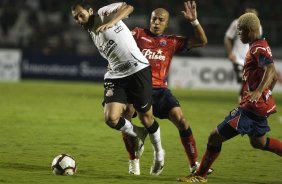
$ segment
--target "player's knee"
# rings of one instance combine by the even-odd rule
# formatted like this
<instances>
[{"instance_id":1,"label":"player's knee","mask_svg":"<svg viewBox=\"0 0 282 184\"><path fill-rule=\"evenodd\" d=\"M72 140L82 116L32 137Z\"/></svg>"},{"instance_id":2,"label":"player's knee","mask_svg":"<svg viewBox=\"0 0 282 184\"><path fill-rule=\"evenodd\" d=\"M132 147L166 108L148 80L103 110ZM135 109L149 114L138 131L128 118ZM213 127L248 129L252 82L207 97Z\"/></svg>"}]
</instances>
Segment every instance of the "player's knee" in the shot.
<instances>
[{"instance_id":1,"label":"player's knee","mask_svg":"<svg viewBox=\"0 0 282 184\"><path fill-rule=\"evenodd\" d=\"M250 143L253 148L255 149L259 149L263 150L265 147L265 145L261 142L257 142L251 141Z\"/></svg>"},{"instance_id":2,"label":"player's knee","mask_svg":"<svg viewBox=\"0 0 282 184\"><path fill-rule=\"evenodd\" d=\"M189 128L188 122L186 120L183 116L176 122L178 122L178 126L177 124L179 130L185 130Z\"/></svg>"},{"instance_id":3,"label":"player's knee","mask_svg":"<svg viewBox=\"0 0 282 184\"><path fill-rule=\"evenodd\" d=\"M185 118L182 113L170 113L169 118L169 120L173 122L177 127L180 131L187 130L189 127L187 120Z\"/></svg>"},{"instance_id":4,"label":"player's knee","mask_svg":"<svg viewBox=\"0 0 282 184\"><path fill-rule=\"evenodd\" d=\"M113 116L115 115L108 114L106 115L105 116L105 122L109 127L114 128L116 127L117 123L118 123L119 117Z\"/></svg>"},{"instance_id":5,"label":"player's knee","mask_svg":"<svg viewBox=\"0 0 282 184\"><path fill-rule=\"evenodd\" d=\"M129 120L132 118L134 117L132 116L134 116L136 112L133 106L128 105L123 113L123 117Z\"/></svg>"},{"instance_id":6,"label":"player's knee","mask_svg":"<svg viewBox=\"0 0 282 184\"><path fill-rule=\"evenodd\" d=\"M211 132L208 139L208 144L216 146L219 145L221 145L223 141L220 135L217 131L218 130L215 130Z\"/></svg>"},{"instance_id":7,"label":"player's knee","mask_svg":"<svg viewBox=\"0 0 282 184\"><path fill-rule=\"evenodd\" d=\"M148 113L143 114L143 113L138 114L140 115L139 118L142 124L146 127L150 127L154 121L154 118L152 114Z\"/></svg>"}]
</instances>

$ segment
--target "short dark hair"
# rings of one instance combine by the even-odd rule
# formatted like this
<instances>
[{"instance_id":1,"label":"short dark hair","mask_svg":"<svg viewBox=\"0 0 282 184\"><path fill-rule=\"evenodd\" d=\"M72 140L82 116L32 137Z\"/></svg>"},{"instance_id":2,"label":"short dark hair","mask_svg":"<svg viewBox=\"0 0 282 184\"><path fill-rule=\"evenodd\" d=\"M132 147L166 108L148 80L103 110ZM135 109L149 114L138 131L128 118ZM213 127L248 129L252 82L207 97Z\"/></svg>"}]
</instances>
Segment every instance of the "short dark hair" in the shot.
<instances>
[{"instance_id":1,"label":"short dark hair","mask_svg":"<svg viewBox=\"0 0 282 184\"><path fill-rule=\"evenodd\" d=\"M73 3L71 7L71 10L76 10L74 9L78 6L80 6L84 9L89 10L91 8L93 8L92 2L91 4L89 0L77 0L74 2Z\"/></svg>"}]
</instances>

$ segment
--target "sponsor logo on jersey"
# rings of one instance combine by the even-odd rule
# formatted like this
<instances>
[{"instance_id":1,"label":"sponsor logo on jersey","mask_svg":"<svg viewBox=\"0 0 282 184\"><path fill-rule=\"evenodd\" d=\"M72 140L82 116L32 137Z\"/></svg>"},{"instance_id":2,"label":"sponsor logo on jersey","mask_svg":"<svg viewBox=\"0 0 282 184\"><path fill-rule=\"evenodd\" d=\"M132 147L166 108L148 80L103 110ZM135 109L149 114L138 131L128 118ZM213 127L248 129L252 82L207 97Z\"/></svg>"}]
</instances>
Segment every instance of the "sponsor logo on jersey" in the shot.
<instances>
[{"instance_id":1,"label":"sponsor logo on jersey","mask_svg":"<svg viewBox=\"0 0 282 184\"><path fill-rule=\"evenodd\" d=\"M126 63L118 65L118 66L113 69L114 71L123 72L127 70L133 66L130 62L126 62Z\"/></svg>"},{"instance_id":2,"label":"sponsor logo on jersey","mask_svg":"<svg viewBox=\"0 0 282 184\"><path fill-rule=\"evenodd\" d=\"M122 26L118 26L118 27L114 29L115 33L118 33L122 31L123 29L123 27Z\"/></svg>"},{"instance_id":3,"label":"sponsor logo on jersey","mask_svg":"<svg viewBox=\"0 0 282 184\"><path fill-rule=\"evenodd\" d=\"M112 52L117 45L113 40L110 40L104 44L100 46L99 50L104 54L107 56Z\"/></svg>"},{"instance_id":4,"label":"sponsor logo on jersey","mask_svg":"<svg viewBox=\"0 0 282 184\"><path fill-rule=\"evenodd\" d=\"M164 61L166 57L164 57L166 56L161 53L164 51L160 50L156 51L151 51L151 49L144 49L143 48L142 53L147 59L151 59Z\"/></svg>"}]
</instances>

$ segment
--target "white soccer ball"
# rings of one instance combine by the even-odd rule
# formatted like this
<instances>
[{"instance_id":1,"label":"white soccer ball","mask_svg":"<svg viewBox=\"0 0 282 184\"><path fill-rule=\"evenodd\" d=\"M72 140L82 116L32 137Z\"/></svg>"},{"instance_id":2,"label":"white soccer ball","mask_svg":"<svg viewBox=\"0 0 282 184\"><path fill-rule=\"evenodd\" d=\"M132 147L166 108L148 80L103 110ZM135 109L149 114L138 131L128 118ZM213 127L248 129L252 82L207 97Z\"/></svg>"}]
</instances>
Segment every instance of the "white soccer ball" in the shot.
<instances>
[{"instance_id":1,"label":"white soccer ball","mask_svg":"<svg viewBox=\"0 0 282 184\"><path fill-rule=\"evenodd\" d=\"M77 168L76 163L73 157L67 154L61 154L57 156L53 159L51 166L52 170L55 175L72 175L76 172Z\"/></svg>"}]
</instances>

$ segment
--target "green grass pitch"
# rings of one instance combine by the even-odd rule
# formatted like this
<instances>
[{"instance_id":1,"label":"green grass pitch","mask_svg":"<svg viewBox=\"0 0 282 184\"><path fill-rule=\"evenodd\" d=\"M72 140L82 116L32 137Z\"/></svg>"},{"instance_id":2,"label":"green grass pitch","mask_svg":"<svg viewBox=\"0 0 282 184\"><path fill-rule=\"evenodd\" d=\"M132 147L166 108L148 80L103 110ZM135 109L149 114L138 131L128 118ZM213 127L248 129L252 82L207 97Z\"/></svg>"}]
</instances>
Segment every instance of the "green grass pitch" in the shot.
<instances>
[{"instance_id":1,"label":"green grass pitch","mask_svg":"<svg viewBox=\"0 0 282 184\"><path fill-rule=\"evenodd\" d=\"M103 91L102 84L70 82L32 81L23 81L18 83L0 83L0 183L29 184L33 183L48 184L107 184L111 183L118 184L166 184L177 183L176 178L188 174L187 158L181 145L177 129L169 122L165 120L158 120L161 127L162 142L166 152L166 162L164 171L159 177L150 176L149 172L153 154L152 147L148 138L145 143L145 151L141 160L141 176L133 176L128 174L128 158L119 132L108 127L103 120L103 110L101 104L103 97ZM212 167L216 170L208 179L208 183L221 184L282 184L282 158L276 155L251 148L247 136L238 136L223 145L222 151L219 157ZM216 91L172 90L181 103L184 113L192 128L197 144L200 160L205 150L208 136L210 131L215 128L232 109L237 106L237 92ZM78 166L77 173L73 176L56 176L52 174L50 167L52 159L60 153L69 153L76 159ZM278 112L269 118L269 124L272 130L268 135L282 140L282 94L274 93L277 104ZM140 125L136 118L134 122Z\"/></svg>"}]
</instances>

